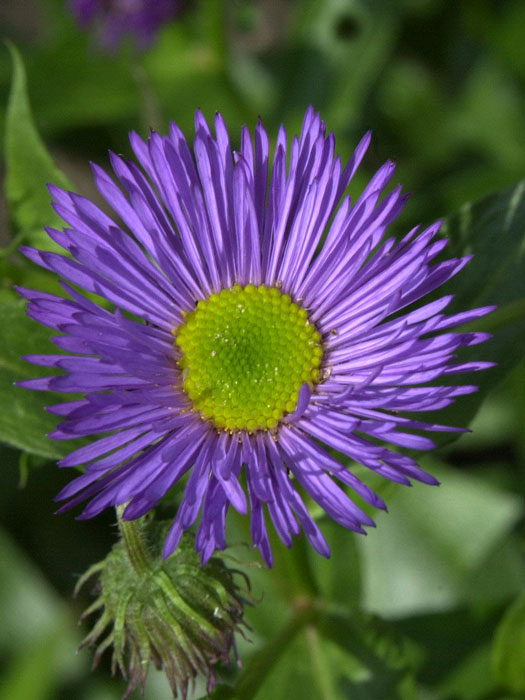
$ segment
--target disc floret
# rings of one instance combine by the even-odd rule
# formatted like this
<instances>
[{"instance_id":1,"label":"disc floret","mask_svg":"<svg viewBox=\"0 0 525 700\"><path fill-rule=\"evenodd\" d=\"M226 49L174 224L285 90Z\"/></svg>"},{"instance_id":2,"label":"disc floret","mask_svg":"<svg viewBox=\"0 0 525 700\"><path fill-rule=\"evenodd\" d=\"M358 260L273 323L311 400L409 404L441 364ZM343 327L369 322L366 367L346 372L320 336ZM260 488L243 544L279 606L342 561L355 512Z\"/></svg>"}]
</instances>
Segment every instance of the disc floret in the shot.
<instances>
[{"instance_id":1,"label":"disc floret","mask_svg":"<svg viewBox=\"0 0 525 700\"><path fill-rule=\"evenodd\" d=\"M272 429L287 415L296 409L300 389L305 382L312 386L320 380L320 367L323 353L320 334L308 318L307 312L275 287L248 285L244 287L235 285L198 302L195 310L187 314L184 322L174 332L176 345L182 353L179 362L182 375L183 388L191 400L196 411L220 429L230 431Z\"/></svg>"}]
</instances>

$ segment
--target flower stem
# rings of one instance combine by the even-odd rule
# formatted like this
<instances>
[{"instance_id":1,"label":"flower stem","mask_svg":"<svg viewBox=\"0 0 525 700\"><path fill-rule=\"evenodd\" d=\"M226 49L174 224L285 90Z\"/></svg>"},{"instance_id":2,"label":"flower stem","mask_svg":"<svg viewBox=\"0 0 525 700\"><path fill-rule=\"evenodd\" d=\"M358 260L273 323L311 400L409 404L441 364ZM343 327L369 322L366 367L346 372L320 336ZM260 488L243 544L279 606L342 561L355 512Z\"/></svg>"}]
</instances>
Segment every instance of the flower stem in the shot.
<instances>
[{"instance_id":1,"label":"flower stem","mask_svg":"<svg viewBox=\"0 0 525 700\"><path fill-rule=\"evenodd\" d=\"M296 599L293 611L289 619L274 639L270 640L263 649L250 659L243 669L235 688L234 695L235 699L250 700L256 696L261 686L275 665L281 657L284 651L302 629L314 621L317 613L315 601L308 598ZM223 689L219 687L212 696L213 700L220 700Z\"/></svg>"},{"instance_id":2,"label":"flower stem","mask_svg":"<svg viewBox=\"0 0 525 700\"><path fill-rule=\"evenodd\" d=\"M123 520L122 516L126 506L122 505L116 507L118 527L124 544L129 562L137 574L144 574L151 571L151 560L148 552L141 525L141 520L129 521Z\"/></svg>"},{"instance_id":3,"label":"flower stem","mask_svg":"<svg viewBox=\"0 0 525 700\"><path fill-rule=\"evenodd\" d=\"M140 118L143 128L147 133L150 129L157 130L161 130L165 122L162 112L162 108L154 86L147 71L138 60L131 65L131 73L139 91L140 97Z\"/></svg>"},{"instance_id":4,"label":"flower stem","mask_svg":"<svg viewBox=\"0 0 525 700\"><path fill-rule=\"evenodd\" d=\"M318 684L320 695L323 700L329 700L336 695L331 675L323 657L318 630L314 625L307 625L305 629L306 644L308 648L312 667L314 670L314 677Z\"/></svg>"}]
</instances>

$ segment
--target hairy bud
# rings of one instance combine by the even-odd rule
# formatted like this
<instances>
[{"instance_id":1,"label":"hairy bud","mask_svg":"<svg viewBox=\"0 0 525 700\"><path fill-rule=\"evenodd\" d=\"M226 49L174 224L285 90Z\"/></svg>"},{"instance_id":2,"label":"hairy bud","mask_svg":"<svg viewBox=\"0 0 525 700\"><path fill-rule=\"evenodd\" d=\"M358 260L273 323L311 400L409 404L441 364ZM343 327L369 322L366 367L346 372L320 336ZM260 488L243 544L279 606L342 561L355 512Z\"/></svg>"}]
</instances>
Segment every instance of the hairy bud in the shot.
<instances>
[{"instance_id":1,"label":"hairy bud","mask_svg":"<svg viewBox=\"0 0 525 700\"><path fill-rule=\"evenodd\" d=\"M164 669L175 697L180 693L184 699L198 674L206 676L208 692L216 685L215 666L218 662L229 663L235 648L234 636L237 631L242 632L246 587L240 588L235 577L239 574L247 587L249 581L241 571L228 569L220 558L214 557L203 567L195 550L191 536L184 536L172 557L162 559L161 545L167 528L148 519L132 522L118 521L122 537L105 560L94 565L79 579L75 593L94 575L98 574L98 598L84 613L82 619L100 610L100 617L81 645L96 646L94 668L107 648L112 648L112 673L118 668L129 682L124 699L140 684L144 688L150 661L159 669Z\"/></svg>"}]
</instances>

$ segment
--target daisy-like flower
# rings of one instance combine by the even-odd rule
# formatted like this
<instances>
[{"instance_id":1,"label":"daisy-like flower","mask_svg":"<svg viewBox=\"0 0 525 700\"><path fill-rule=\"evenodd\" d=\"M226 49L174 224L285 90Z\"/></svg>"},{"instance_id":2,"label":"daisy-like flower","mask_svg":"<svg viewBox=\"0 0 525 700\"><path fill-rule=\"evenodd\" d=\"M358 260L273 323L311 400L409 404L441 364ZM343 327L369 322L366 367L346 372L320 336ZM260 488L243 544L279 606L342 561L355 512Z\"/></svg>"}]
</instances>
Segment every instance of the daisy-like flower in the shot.
<instances>
[{"instance_id":1,"label":"daisy-like flower","mask_svg":"<svg viewBox=\"0 0 525 700\"><path fill-rule=\"evenodd\" d=\"M141 47L146 47L154 40L155 36L162 25L174 18L181 10L183 0L70 0L71 11L81 26L86 27L93 24L98 26L101 45L114 50L125 36L133 36Z\"/></svg>"},{"instance_id":2,"label":"daisy-like flower","mask_svg":"<svg viewBox=\"0 0 525 700\"><path fill-rule=\"evenodd\" d=\"M58 496L66 509L90 499L79 518L92 518L108 507L126 504L124 519L136 519L150 510L187 474L181 503L165 542L164 556L174 552L183 533L200 518L195 542L204 562L226 545L225 520L230 505L242 514L250 512L252 540L270 566L273 560L265 522L268 514L281 540L289 547L302 528L315 550L328 557L330 549L302 497L307 494L341 525L360 534L375 523L349 495L350 491L377 508L386 508L383 500L353 474L350 459L397 483L409 484L411 478L434 485L437 479L421 470L415 460L390 446L426 450L435 444L420 432L460 430L420 421L402 414L435 410L476 389L473 385L448 386L449 375L486 368L490 363L454 361L457 349L485 341L487 333L453 333L449 329L487 314L492 306L445 316L451 295L416 303L464 268L469 257L435 262L447 242L438 236L439 222L422 231L416 227L400 240L384 235L406 201L399 187L382 194L395 169L391 161L381 167L355 203L344 193L369 145L370 135L364 136L345 168L335 153L335 139L311 107L306 113L301 134L288 145L285 127L280 128L272 160L266 130L258 123L253 143L248 129L242 128L239 151L232 150L223 117L215 117L215 136L199 111L193 152L175 123L166 137L153 133L147 144L132 132L131 144L139 164L110 155L119 186L99 166L93 166L97 188L116 214L112 219L84 197L51 186L55 209L71 228L47 232L71 257L24 247L26 257L60 276L68 298L22 289L29 302L28 315L62 333L53 342L69 354L28 356L30 362L64 370L66 374L21 382L27 388L86 394L84 398L48 408L65 419L50 436L60 440L105 433L60 461L60 466L86 468ZM77 287L110 301L111 310L82 295Z\"/></svg>"}]
</instances>

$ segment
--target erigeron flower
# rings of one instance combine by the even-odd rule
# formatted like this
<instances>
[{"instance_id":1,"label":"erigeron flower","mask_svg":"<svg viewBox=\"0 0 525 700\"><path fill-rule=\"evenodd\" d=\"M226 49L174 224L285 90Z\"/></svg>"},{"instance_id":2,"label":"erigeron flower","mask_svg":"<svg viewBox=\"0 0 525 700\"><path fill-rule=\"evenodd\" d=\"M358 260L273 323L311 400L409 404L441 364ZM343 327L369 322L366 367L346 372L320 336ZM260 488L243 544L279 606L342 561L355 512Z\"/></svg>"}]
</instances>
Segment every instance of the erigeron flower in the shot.
<instances>
[{"instance_id":1,"label":"erigeron flower","mask_svg":"<svg viewBox=\"0 0 525 700\"><path fill-rule=\"evenodd\" d=\"M330 549L305 502L305 493L346 529L361 533L374 524L352 495L380 509L386 505L352 470L355 462L392 481L407 485L413 479L436 485L437 481L399 448L430 450L435 444L425 433L460 429L417 420L412 414L442 408L477 387L447 384L450 375L486 368L490 363L455 360L457 349L484 341L488 334L450 330L490 312L489 307L445 315L451 295L423 299L464 268L469 257L435 262L448 242L439 236L439 223L396 239L386 233L406 202L399 186L384 195L395 165L388 161L374 175L359 198L352 202L345 192L366 151L371 135L365 135L345 167L335 153L335 139L311 107L306 113L300 137L289 140L282 126L272 153L263 123L257 124L253 138L243 127L239 151L233 151L224 119L216 114L214 134L199 111L193 150L174 122L167 137L153 132L146 143L133 132L130 143L140 165L110 154L118 185L99 166L93 166L97 187L115 214L110 217L84 197L51 186L56 210L69 226L63 232L50 229L49 234L71 257L24 247L27 258L59 275L68 298L20 289L29 300L28 315L60 332L53 342L67 354L31 356L26 359L67 373L20 383L27 388L86 394L84 398L49 407L63 419L51 437L59 440L103 434L60 461L62 468L84 466L85 473L75 478L58 496L65 510L88 500L79 518L92 518L108 507L126 504L123 519L137 519L152 509L173 488L181 488L181 503L165 541L164 556L172 554L185 531L199 521L195 542L204 562L226 545L225 522L229 506L251 518L251 537L269 566L273 560L267 532L268 517L287 547L302 528L313 547L327 557ZM79 288L111 302L111 309L84 296Z\"/></svg>"},{"instance_id":2,"label":"erigeron flower","mask_svg":"<svg viewBox=\"0 0 525 700\"><path fill-rule=\"evenodd\" d=\"M70 0L71 11L80 25L85 28L95 24L98 31L100 42L106 48L115 49L124 37L134 37L138 45L145 48L153 41L158 31L163 25L177 16L181 10L183 0Z\"/></svg>"}]
</instances>

